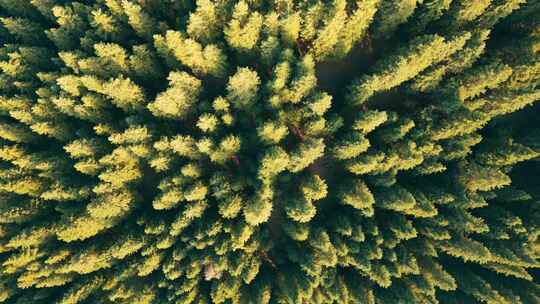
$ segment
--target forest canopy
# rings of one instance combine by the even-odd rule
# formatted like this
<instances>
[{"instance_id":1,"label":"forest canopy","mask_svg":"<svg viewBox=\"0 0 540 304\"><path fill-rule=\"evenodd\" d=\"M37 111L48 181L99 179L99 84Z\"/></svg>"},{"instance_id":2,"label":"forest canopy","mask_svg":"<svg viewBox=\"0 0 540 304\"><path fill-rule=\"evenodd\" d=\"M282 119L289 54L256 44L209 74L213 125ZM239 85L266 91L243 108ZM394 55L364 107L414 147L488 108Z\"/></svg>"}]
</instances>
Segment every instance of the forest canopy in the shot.
<instances>
[{"instance_id":1,"label":"forest canopy","mask_svg":"<svg viewBox=\"0 0 540 304\"><path fill-rule=\"evenodd\" d=\"M540 0L0 0L0 304L50 303L217 304L428 304L540 304L540 102L540 50Z\"/></svg>"}]
</instances>

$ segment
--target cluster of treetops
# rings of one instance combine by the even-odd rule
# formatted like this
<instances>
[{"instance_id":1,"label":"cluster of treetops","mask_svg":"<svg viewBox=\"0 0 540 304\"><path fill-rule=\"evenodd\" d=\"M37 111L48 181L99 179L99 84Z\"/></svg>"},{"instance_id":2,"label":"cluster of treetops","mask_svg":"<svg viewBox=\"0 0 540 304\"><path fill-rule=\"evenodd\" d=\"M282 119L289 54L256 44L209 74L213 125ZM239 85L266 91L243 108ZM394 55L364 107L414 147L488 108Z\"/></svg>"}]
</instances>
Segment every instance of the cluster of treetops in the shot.
<instances>
[{"instance_id":1,"label":"cluster of treetops","mask_svg":"<svg viewBox=\"0 0 540 304\"><path fill-rule=\"evenodd\" d=\"M251 304L352 304L439 303L540 304L540 106L540 39L540 1L530 0L91 0L0 0L0 303Z\"/></svg>"}]
</instances>

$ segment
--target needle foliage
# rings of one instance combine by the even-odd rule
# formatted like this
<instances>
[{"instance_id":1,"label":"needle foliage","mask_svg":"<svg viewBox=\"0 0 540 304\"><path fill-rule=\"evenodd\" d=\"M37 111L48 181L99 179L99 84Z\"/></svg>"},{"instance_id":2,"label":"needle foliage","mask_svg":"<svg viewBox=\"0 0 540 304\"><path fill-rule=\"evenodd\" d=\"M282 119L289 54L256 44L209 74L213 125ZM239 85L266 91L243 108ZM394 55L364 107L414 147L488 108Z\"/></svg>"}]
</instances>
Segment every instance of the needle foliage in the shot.
<instances>
[{"instance_id":1,"label":"needle foliage","mask_svg":"<svg viewBox=\"0 0 540 304\"><path fill-rule=\"evenodd\" d=\"M534 103L540 99L540 4L531 0L133 0L0 0L0 303L19 304L42 303L217 304L353 304L439 303L540 304L540 107Z\"/></svg>"}]
</instances>

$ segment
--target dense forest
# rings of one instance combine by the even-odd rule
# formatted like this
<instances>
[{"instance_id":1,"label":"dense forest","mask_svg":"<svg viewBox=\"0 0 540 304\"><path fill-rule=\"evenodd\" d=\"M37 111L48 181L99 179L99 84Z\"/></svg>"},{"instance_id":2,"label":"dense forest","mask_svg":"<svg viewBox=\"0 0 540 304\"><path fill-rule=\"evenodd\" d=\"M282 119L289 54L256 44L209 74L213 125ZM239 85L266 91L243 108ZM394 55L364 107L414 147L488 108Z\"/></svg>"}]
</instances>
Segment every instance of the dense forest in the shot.
<instances>
[{"instance_id":1,"label":"dense forest","mask_svg":"<svg viewBox=\"0 0 540 304\"><path fill-rule=\"evenodd\" d=\"M540 304L540 102L540 42L540 0L0 0L0 304L99 304L118 303L141 304L267 304L430 304Z\"/></svg>"}]
</instances>

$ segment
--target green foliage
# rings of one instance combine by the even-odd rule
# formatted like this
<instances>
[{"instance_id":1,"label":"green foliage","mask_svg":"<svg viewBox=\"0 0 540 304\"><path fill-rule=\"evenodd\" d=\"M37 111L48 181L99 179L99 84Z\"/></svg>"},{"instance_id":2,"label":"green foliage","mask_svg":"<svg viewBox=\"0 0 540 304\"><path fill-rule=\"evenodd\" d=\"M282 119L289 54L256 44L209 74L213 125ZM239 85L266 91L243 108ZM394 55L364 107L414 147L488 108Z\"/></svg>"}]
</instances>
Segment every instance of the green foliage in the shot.
<instances>
[{"instance_id":1,"label":"green foliage","mask_svg":"<svg viewBox=\"0 0 540 304\"><path fill-rule=\"evenodd\" d=\"M391 89L412 78L430 66L440 62L449 56L463 48L464 44L470 37L470 33L466 32L450 40L445 40L442 36L434 35L422 36L412 41L408 47L401 50L399 53L386 58L384 62L379 63L375 73L356 80L352 86L349 99L354 104L359 104L364 102L377 92Z\"/></svg>"},{"instance_id":2,"label":"green foliage","mask_svg":"<svg viewBox=\"0 0 540 304\"><path fill-rule=\"evenodd\" d=\"M258 42L261 29L263 22L263 17L257 12L250 13L249 5L244 1L239 1L234 7L232 17L224 31L226 40L230 47L239 51L244 52L252 50Z\"/></svg>"},{"instance_id":3,"label":"green foliage","mask_svg":"<svg viewBox=\"0 0 540 304\"><path fill-rule=\"evenodd\" d=\"M378 111L370 111L362 112L354 123L353 126L354 129L360 131L364 134L366 134L372 131L382 124L386 122L388 118L387 113L382 111Z\"/></svg>"},{"instance_id":4,"label":"green foliage","mask_svg":"<svg viewBox=\"0 0 540 304\"><path fill-rule=\"evenodd\" d=\"M487 167L472 163L459 163L459 173L457 177L458 182L462 184L467 190L476 191L487 191L509 185L511 181L511 179L497 168Z\"/></svg>"},{"instance_id":5,"label":"green foliage","mask_svg":"<svg viewBox=\"0 0 540 304\"><path fill-rule=\"evenodd\" d=\"M150 15L145 12L141 6L137 4L127 0L122 0L121 3L122 4L123 12L127 17L129 24L137 34L138 36L143 37L150 41L152 40L152 35L156 32L157 28L156 22Z\"/></svg>"},{"instance_id":6,"label":"green foliage","mask_svg":"<svg viewBox=\"0 0 540 304\"><path fill-rule=\"evenodd\" d=\"M452 8L450 12L451 16L457 21L455 22L459 24L472 21L482 14L489 6L492 0L478 0L476 1L456 1Z\"/></svg>"},{"instance_id":7,"label":"green foliage","mask_svg":"<svg viewBox=\"0 0 540 304\"><path fill-rule=\"evenodd\" d=\"M194 77L184 72L178 73L172 71L168 78L169 82L169 88L158 95L154 101L148 104L148 108L155 116L169 118L182 118L186 116L194 105L201 87L201 82Z\"/></svg>"},{"instance_id":8,"label":"green foliage","mask_svg":"<svg viewBox=\"0 0 540 304\"><path fill-rule=\"evenodd\" d=\"M224 76L227 66L226 57L222 50L213 44L206 45L204 48L201 44L192 39L186 38L181 32L169 30L163 35L154 35L154 45L160 55L165 58L167 64L173 68L177 68L178 62L188 67L195 73L202 75Z\"/></svg>"},{"instance_id":9,"label":"green foliage","mask_svg":"<svg viewBox=\"0 0 540 304\"><path fill-rule=\"evenodd\" d=\"M310 52L316 60L321 61L327 59L337 59L345 57L351 50L353 46L364 38L367 32L368 27L373 20L379 4L380 0L371 0L355 1L354 5L350 5L355 9L347 9L348 1L336 0L326 10L318 3L309 9L306 17L308 21L304 23L304 37L316 36L313 41L313 46L310 50Z\"/></svg>"},{"instance_id":10,"label":"green foliage","mask_svg":"<svg viewBox=\"0 0 540 304\"><path fill-rule=\"evenodd\" d=\"M248 68L239 68L235 74L229 78L227 89L227 98L237 110L248 110L256 101L257 95L258 89L259 91L260 80L256 72L251 70Z\"/></svg>"},{"instance_id":11,"label":"green foliage","mask_svg":"<svg viewBox=\"0 0 540 304\"><path fill-rule=\"evenodd\" d=\"M338 159L348 159L357 157L368 149L370 145L369 141L361 134L356 132L347 134L345 138L340 140L334 148L333 155Z\"/></svg>"},{"instance_id":12,"label":"green foliage","mask_svg":"<svg viewBox=\"0 0 540 304\"><path fill-rule=\"evenodd\" d=\"M219 30L220 22L218 16L221 10L216 4L208 0L200 0L196 1L197 7L195 11L190 13L187 29L187 32L192 38L202 42L210 42L219 36Z\"/></svg>"},{"instance_id":13,"label":"green foliage","mask_svg":"<svg viewBox=\"0 0 540 304\"><path fill-rule=\"evenodd\" d=\"M540 233L539 190L540 127L537 102L540 98L540 5L531 0L404 0L214 1L102 0L96 1L0 0L0 299L0 303L133 303L314 304L399 303L539 303Z\"/></svg>"},{"instance_id":14,"label":"green foliage","mask_svg":"<svg viewBox=\"0 0 540 304\"><path fill-rule=\"evenodd\" d=\"M415 10L418 4L423 1L410 0L386 1L382 0L377 14L376 19L377 20L375 33L380 36L387 36L391 34L401 24L406 22L411 16Z\"/></svg>"},{"instance_id":15,"label":"green foliage","mask_svg":"<svg viewBox=\"0 0 540 304\"><path fill-rule=\"evenodd\" d=\"M345 191L340 196L342 203L349 205L356 209L361 210L363 215L367 217L370 217L374 215L374 210L373 205L375 202L373 195L369 189L363 181L355 180L351 186L347 187Z\"/></svg>"}]
</instances>

